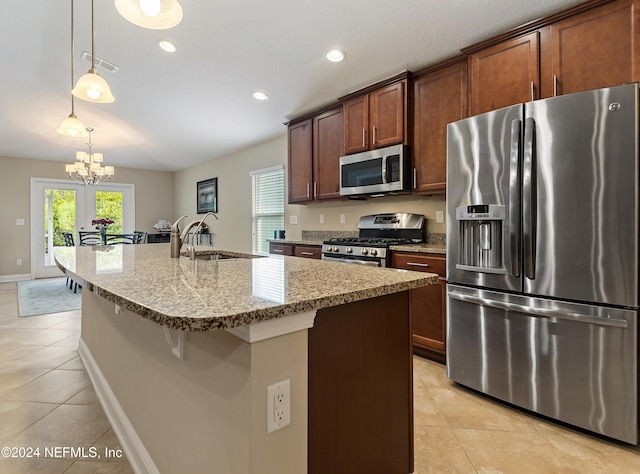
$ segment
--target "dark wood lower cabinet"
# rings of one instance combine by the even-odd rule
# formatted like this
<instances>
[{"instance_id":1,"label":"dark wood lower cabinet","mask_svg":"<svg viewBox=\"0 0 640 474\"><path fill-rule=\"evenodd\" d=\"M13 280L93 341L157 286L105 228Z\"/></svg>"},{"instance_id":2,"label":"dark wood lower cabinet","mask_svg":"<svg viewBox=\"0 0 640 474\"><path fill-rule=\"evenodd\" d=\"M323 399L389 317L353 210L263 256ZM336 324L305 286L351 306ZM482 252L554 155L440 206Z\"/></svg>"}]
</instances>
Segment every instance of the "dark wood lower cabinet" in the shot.
<instances>
[{"instance_id":1,"label":"dark wood lower cabinet","mask_svg":"<svg viewBox=\"0 0 640 474\"><path fill-rule=\"evenodd\" d=\"M410 291L410 304L412 336L414 353L439 362L446 362L446 260L445 255L394 252L392 256L392 267L397 268L434 273L439 274L439 284L418 288Z\"/></svg>"},{"instance_id":2,"label":"dark wood lower cabinet","mask_svg":"<svg viewBox=\"0 0 640 474\"><path fill-rule=\"evenodd\" d=\"M413 414L411 338L409 318L409 296L408 291L319 310L313 326L308 333L309 396L308 474L347 473L387 474L413 472Z\"/></svg>"}]
</instances>

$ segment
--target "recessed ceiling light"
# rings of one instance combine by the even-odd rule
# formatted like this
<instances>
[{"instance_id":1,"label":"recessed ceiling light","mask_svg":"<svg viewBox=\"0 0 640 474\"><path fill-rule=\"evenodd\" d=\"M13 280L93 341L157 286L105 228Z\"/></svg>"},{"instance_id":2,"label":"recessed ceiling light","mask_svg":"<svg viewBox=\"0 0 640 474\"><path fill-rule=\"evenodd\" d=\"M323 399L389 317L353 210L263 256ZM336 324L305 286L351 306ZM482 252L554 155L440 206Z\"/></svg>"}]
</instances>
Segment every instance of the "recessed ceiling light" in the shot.
<instances>
[{"instance_id":1,"label":"recessed ceiling light","mask_svg":"<svg viewBox=\"0 0 640 474\"><path fill-rule=\"evenodd\" d=\"M268 96L266 93L259 91L257 91L253 93L253 97L257 100L261 101L265 101L268 100Z\"/></svg>"},{"instance_id":2,"label":"recessed ceiling light","mask_svg":"<svg viewBox=\"0 0 640 474\"><path fill-rule=\"evenodd\" d=\"M345 58L345 54L344 52L337 49L336 49L329 51L326 55L326 57L329 61L334 62L340 62L344 60Z\"/></svg>"},{"instance_id":3,"label":"recessed ceiling light","mask_svg":"<svg viewBox=\"0 0 640 474\"><path fill-rule=\"evenodd\" d=\"M160 40L159 39L158 44L164 51L172 53L176 51L176 46L171 42L167 40Z\"/></svg>"}]
</instances>

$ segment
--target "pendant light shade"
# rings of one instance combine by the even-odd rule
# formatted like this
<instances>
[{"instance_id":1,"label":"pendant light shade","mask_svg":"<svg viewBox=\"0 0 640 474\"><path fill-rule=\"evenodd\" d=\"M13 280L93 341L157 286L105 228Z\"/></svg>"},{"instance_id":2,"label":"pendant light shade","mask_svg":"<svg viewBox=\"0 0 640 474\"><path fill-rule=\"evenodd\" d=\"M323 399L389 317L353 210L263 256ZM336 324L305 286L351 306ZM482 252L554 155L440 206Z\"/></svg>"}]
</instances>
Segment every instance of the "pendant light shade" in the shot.
<instances>
[{"instance_id":1,"label":"pendant light shade","mask_svg":"<svg viewBox=\"0 0 640 474\"><path fill-rule=\"evenodd\" d=\"M83 124L75 115L76 114L71 113L68 117L61 122L57 130L59 134L72 137L84 137L88 135L86 128Z\"/></svg>"},{"instance_id":2,"label":"pendant light shade","mask_svg":"<svg viewBox=\"0 0 640 474\"><path fill-rule=\"evenodd\" d=\"M99 103L110 103L115 101L107 82L98 74L95 65L95 36L94 13L94 0L91 0L91 21L92 43L92 67L85 75L81 76L71 93L76 97L83 100Z\"/></svg>"},{"instance_id":3,"label":"pendant light shade","mask_svg":"<svg viewBox=\"0 0 640 474\"><path fill-rule=\"evenodd\" d=\"M82 122L76 117L74 109L74 97L71 93L71 112L68 117L63 120L58 127L57 132L62 135L72 137L84 137L88 135L86 128ZM70 5L71 3L71 88L73 88L74 76L74 1L71 0Z\"/></svg>"},{"instance_id":4,"label":"pendant light shade","mask_svg":"<svg viewBox=\"0 0 640 474\"><path fill-rule=\"evenodd\" d=\"M172 28L180 23L183 17L183 12L181 7L177 0L115 0L115 5L118 12L128 21L143 28L160 30Z\"/></svg>"},{"instance_id":5,"label":"pendant light shade","mask_svg":"<svg viewBox=\"0 0 640 474\"><path fill-rule=\"evenodd\" d=\"M106 81L99 75L93 66L87 73L80 77L76 85L72 91L72 94L77 98L92 102L101 103L110 103L116 101Z\"/></svg>"}]
</instances>

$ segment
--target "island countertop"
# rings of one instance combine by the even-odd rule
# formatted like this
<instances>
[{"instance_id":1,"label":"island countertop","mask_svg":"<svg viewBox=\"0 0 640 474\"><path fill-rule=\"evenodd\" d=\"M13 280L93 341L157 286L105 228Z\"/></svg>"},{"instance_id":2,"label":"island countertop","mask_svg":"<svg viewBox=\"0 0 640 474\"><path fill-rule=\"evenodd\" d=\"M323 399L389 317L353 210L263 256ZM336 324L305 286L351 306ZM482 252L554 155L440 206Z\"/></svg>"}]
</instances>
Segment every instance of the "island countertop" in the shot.
<instances>
[{"instance_id":1,"label":"island countertop","mask_svg":"<svg viewBox=\"0 0 640 474\"><path fill-rule=\"evenodd\" d=\"M58 247L54 256L58 267L88 290L126 309L166 327L183 330L202 331L226 329L398 292L437 283L438 277L434 274L347 264L295 257L277 256L190 261L187 257L171 258L169 244ZM244 255L199 246L198 254Z\"/></svg>"}]
</instances>

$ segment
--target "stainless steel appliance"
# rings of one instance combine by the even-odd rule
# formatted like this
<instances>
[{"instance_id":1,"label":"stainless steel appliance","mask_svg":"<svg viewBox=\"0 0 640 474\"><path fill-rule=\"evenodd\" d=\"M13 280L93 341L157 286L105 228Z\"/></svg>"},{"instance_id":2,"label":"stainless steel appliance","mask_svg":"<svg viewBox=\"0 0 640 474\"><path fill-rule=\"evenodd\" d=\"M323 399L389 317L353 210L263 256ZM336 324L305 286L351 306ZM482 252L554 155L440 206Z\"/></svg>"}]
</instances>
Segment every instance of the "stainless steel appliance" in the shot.
<instances>
[{"instance_id":1,"label":"stainless steel appliance","mask_svg":"<svg viewBox=\"0 0 640 474\"><path fill-rule=\"evenodd\" d=\"M447 277L448 283L447 334L447 375L458 383L551 418L636 445L638 441L638 236L638 84L627 85L541 100L497 110L448 125L447 172Z\"/></svg>"},{"instance_id":2,"label":"stainless steel appliance","mask_svg":"<svg viewBox=\"0 0 640 474\"><path fill-rule=\"evenodd\" d=\"M389 246L424 242L426 235L426 220L424 215L405 213L388 213L364 216L360 218L358 226L360 236L356 238L333 238L323 242L322 251L322 259L347 263L383 267L390 266L390 257Z\"/></svg>"},{"instance_id":3,"label":"stainless steel appliance","mask_svg":"<svg viewBox=\"0 0 640 474\"><path fill-rule=\"evenodd\" d=\"M340 157L340 194L344 196L355 196L393 194L411 191L411 162L409 148L404 145L397 145Z\"/></svg>"}]
</instances>

